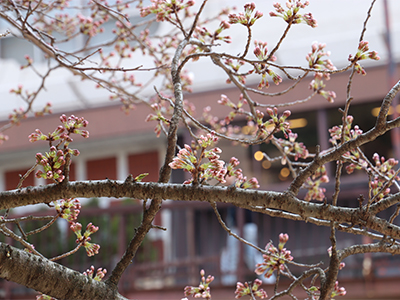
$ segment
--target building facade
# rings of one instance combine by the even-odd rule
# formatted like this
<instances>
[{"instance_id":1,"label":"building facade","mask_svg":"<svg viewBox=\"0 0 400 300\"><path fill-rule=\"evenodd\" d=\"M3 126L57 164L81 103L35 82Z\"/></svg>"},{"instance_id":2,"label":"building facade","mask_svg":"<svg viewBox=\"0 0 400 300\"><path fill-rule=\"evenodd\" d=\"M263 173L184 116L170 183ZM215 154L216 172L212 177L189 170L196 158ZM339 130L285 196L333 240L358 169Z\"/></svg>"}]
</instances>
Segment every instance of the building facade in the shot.
<instances>
[{"instance_id":1,"label":"building facade","mask_svg":"<svg viewBox=\"0 0 400 300\"><path fill-rule=\"evenodd\" d=\"M86 82L81 83L62 70L49 84L48 91L38 98L38 106L48 101L54 101L54 114L38 118L29 118L8 130L9 140L0 146L0 190L16 189L21 176L35 164L35 153L47 151L44 142L29 143L28 136L37 128L44 132L52 132L59 124L59 113L84 117L89 121L90 139L77 138L71 145L82 153L72 161L70 180L124 179L130 174L150 173L144 181L157 181L159 169L165 156L165 138L154 139L154 124L143 122L150 111L146 105L139 105L126 116L118 104L110 102L104 91L98 91ZM199 283L198 271L203 268L215 277L213 296L217 299L232 299L236 282L255 279L254 266L260 256L228 237L219 224L211 208L203 203L190 203L166 201L156 223L169 228L166 232L152 231L122 280L120 289L124 294L143 299L180 299L185 285ZM295 31L291 40L282 47L281 63L290 64L303 60L313 40L326 40L339 67L343 66L348 56L356 47L360 29L368 7L365 1L336 1L315 2L310 6L323 29L316 33ZM121 256L141 217L141 202L134 199L89 199L82 209L82 223L92 222L102 229L92 238L102 246L100 254L90 259L81 254L65 259L62 263L82 271L93 265L111 270L117 259ZM280 232L287 232L291 236L287 246L297 261L304 263L326 262L329 244L329 229L248 212L229 206L221 205L220 212L226 223L238 233L262 247L271 240L276 241ZM400 299L396 281L400 277L399 258L383 255L359 255L346 261L347 266L340 274L341 282L348 292L345 299ZM365 132L373 126L375 110L390 88L391 80L387 67L386 47L381 36L385 29L383 7L380 2L367 35L371 45L382 54L381 62L367 68L367 77L355 76L352 87L353 103L350 113ZM323 151L329 147L329 129L340 121L341 116L338 110L346 101L346 86L349 73L334 75L326 86L338 95L333 104L319 96L301 105L291 107L292 129L312 151L319 144ZM266 144L244 148L230 147L228 142L220 141L225 146L224 158L238 157L246 176L257 176L262 189L284 190L290 182L284 166L256 158L258 151L274 151ZM24 42L10 37L0 41L0 65L9 71L0 75L0 93L3 105L0 114L5 126L8 113L20 104L8 91L19 83L29 87L36 84L29 71L19 72L19 53L11 51ZM189 65L190 70L199 81L192 94L186 94L187 99L200 106L210 106L214 115L222 117L228 112L216 103L222 93L233 99L239 98L239 92L226 84L219 74L207 73L208 64ZM31 242L43 249L49 240L58 240L46 250L51 257L73 247L74 237L69 235L65 225L59 223L42 238ZM358 206L357 196L368 193L367 177L362 173L345 178L340 197L350 207ZM394 154L393 137L388 134L376 141L366 152L370 157L375 151L388 157ZM270 104L304 99L309 95L308 80L280 98L272 97ZM3 281L0 295L5 299L25 297L27 291ZM338 232L338 248L365 241L363 238ZM44 206L13 211L16 216L28 210L37 215L49 213L49 209ZM47 183L31 175L24 181L23 186L33 186ZM399 61L400 55L398 38L393 40L393 62ZM400 36L400 22L392 17L392 36ZM172 182L182 182L186 175L176 170L172 178ZM183 129L180 133L180 144L190 143L190 139ZM278 87L271 87L271 91L284 90L290 83L284 82ZM399 2L389 1L393 12L400 9ZM333 182L326 184L327 194L333 194ZM159 34L167 30L162 24L153 30ZM269 281L266 290L272 295L273 285ZM333 8L330 14L323 13L328 5ZM239 47L228 49L233 53L242 51ZM219 1L218 5L232 4L231 1ZM279 35L273 31L270 38L277 39ZM333 175L334 165L327 170ZM242 32L237 31L237 36L243 39ZM255 35L262 36L262 28ZM243 1L232 1L239 6ZM212 6L206 13L212 14ZM32 48L32 56L38 51ZM400 66L395 64L399 75ZM351 18L351 26L347 21Z\"/></svg>"}]
</instances>

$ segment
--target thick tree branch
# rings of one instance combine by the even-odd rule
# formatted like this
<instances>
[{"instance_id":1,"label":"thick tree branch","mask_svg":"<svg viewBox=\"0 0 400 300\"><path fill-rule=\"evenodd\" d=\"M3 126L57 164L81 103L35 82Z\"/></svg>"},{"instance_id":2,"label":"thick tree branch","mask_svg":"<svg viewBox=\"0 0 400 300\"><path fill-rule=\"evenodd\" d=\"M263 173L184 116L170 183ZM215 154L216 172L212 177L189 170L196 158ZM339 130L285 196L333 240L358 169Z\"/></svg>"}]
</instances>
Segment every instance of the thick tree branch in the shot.
<instances>
[{"instance_id":1,"label":"thick tree branch","mask_svg":"<svg viewBox=\"0 0 400 300\"><path fill-rule=\"evenodd\" d=\"M139 199L169 199L174 200L230 203L239 207L260 212L264 209L277 209L299 215L304 218L314 218L333 221L340 224L344 223L366 227L394 238L400 238L400 227L358 208L337 207L322 203L314 203L303 201L289 193L283 192L248 190L209 186L197 186L178 184L150 183L105 180L101 181L93 181L71 182L66 185L59 185L53 184L45 186L31 187L17 190L7 191L0 193L0 209L4 209L33 204L43 203L44 198L46 204L58 199L81 197L87 198L96 197L109 197L120 198L125 197ZM400 198L400 192L391 197Z\"/></svg>"},{"instance_id":2,"label":"thick tree branch","mask_svg":"<svg viewBox=\"0 0 400 300\"><path fill-rule=\"evenodd\" d=\"M357 245L353 245L342 250L338 251L339 260L342 261L347 257L351 255L357 254L372 253L377 253L381 252L390 253L393 255L399 255L400 253L400 245L396 244L390 244L379 242L377 243L371 244Z\"/></svg>"},{"instance_id":3,"label":"thick tree branch","mask_svg":"<svg viewBox=\"0 0 400 300\"><path fill-rule=\"evenodd\" d=\"M386 123L386 116L393 99L400 90L400 81L395 84L382 101L381 109L376 121L376 123L374 127L368 131L360 135L356 138L344 143L337 148L332 150L325 154L317 157L311 162L307 168L303 169L291 184L288 190L292 194L297 195L301 187L307 178L311 176L321 166L329 162L341 160L341 156L345 153L353 149L354 149L374 140L388 131L400 125L400 120L398 119Z\"/></svg>"},{"instance_id":4,"label":"thick tree branch","mask_svg":"<svg viewBox=\"0 0 400 300\"><path fill-rule=\"evenodd\" d=\"M12 281L41 292L58 299L116 299L121 300L126 298L117 293L115 289L109 287L103 282L95 281L87 276L41 257L13 247L0 242L0 277L10 281Z\"/></svg>"}]
</instances>

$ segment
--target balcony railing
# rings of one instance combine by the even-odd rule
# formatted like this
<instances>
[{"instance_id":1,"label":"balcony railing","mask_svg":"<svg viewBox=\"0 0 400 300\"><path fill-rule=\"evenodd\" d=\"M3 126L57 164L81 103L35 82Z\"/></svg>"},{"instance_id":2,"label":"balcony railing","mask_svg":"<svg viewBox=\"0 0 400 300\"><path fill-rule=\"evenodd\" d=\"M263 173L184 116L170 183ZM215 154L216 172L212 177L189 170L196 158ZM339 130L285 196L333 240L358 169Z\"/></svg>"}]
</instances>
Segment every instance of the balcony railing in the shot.
<instances>
[{"instance_id":1,"label":"balcony railing","mask_svg":"<svg viewBox=\"0 0 400 300\"><path fill-rule=\"evenodd\" d=\"M256 276L254 272L255 264L262 257L255 251L231 237L222 229L209 205L203 203L165 202L159 217L155 220L155 224L167 227L167 232L155 229L146 237L132 263L128 268L121 279L119 288L121 293L125 294L140 290L169 289L176 288L183 289L187 285L197 285L199 281L199 269L205 269L207 273L215 276L213 287L235 285L237 281L255 280ZM286 246L292 250L292 254L297 262L314 264L324 260L327 267L329 240L329 228L291 221L248 212L228 205L220 205L220 212L226 223L240 235L262 247L272 240L277 244L279 232L288 232L290 239ZM78 220L84 227L90 222L99 227L99 231L92 235L92 242L102 245L99 254L92 257L87 257L82 248L77 253L59 261L63 265L82 272L91 266L105 268L110 271L122 255L141 220L142 205L134 200L124 200L105 209L94 207L83 207ZM346 268L340 272L341 279L383 278L400 276L400 260L395 257L383 255L362 255L349 258L346 262ZM33 244L37 250L47 257L54 257L75 247L75 236L69 228L68 221L58 220L53 226L41 233L29 237L29 242ZM16 299L21 295L29 293L27 289L3 280L0 284L0 299ZM362 242L361 237L338 232L338 248ZM24 230L28 231L41 226L39 222L23 223ZM56 213L50 210L32 213L32 215L47 215ZM3 241L19 247L18 243L2 236ZM301 269L293 267L294 274L300 273ZM371 263L367 274L367 263Z\"/></svg>"}]
</instances>

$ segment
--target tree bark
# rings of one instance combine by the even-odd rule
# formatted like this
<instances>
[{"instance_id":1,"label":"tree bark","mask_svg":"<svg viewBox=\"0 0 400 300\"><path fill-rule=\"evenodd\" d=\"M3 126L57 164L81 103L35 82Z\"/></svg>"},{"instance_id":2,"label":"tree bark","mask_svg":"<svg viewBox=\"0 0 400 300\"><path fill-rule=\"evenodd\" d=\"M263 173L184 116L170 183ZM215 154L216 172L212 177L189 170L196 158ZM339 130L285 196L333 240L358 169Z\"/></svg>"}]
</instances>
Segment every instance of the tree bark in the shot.
<instances>
[{"instance_id":1,"label":"tree bark","mask_svg":"<svg viewBox=\"0 0 400 300\"><path fill-rule=\"evenodd\" d=\"M49 203L55 200L65 198L83 197L87 198L96 197L111 197L118 198L125 197L137 199L168 199L172 200L214 202L230 203L239 207L260 212L267 208L285 211L298 215L305 221L310 218L333 221L339 224L345 223L362 227L366 227L393 238L400 238L400 227L359 208L338 207L322 203L314 203L303 201L286 192L261 191L209 186L197 186L178 184L150 183L103 180L96 181L70 182L66 184L53 184L45 186L31 187L17 190L7 191L0 193L0 209L4 209L33 204L44 203ZM391 196L391 202L396 203L400 201L400 192Z\"/></svg>"},{"instance_id":2,"label":"tree bark","mask_svg":"<svg viewBox=\"0 0 400 300\"><path fill-rule=\"evenodd\" d=\"M87 276L46 259L8 245L0 242L0 277L17 283L58 299L83 299L101 299L120 300L127 299L119 294L116 290L111 288L103 282L99 282L92 279Z\"/></svg>"}]
</instances>

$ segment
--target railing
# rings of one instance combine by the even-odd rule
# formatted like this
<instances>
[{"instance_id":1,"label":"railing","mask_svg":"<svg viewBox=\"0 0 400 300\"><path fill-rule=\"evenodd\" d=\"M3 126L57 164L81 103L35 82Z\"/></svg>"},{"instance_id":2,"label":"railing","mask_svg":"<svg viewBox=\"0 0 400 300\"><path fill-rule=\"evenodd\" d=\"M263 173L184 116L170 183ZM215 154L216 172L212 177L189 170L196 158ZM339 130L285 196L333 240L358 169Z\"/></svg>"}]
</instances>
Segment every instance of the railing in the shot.
<instances>
[{"instance_id":1,"label":"railing","mask_svg":"<svg viewBox=\"0 0 400 300\"><path fill-rule=\"evenodd\" d=\"M215 275L213 286L235 285L237 280L243 281L255 279L254 266L258 254L242 244L229 238L218 222L211 208L206 203L165 202L160 215L154 223L168 227L167 232L155 230L143 242L135 258L122 277L119 288L121 293L127 293L139 290L177 288L183 289L187 285L196 285L199 281L199 269L205 269L207 274ZM251 213L226 205L219 205L220 212L226 223L240 235L250 239L261 246L266 244L271 240L277 244L279 232L288 232L290 237L287 248L291 249L295 260L302 263L315 263L328 260L327 249L329 245L329 229L323 227ZM63 265L82 272L92 265L96 268L102 267L110 271L122 255L141 220L142 204L133 200L125 200L104 209L96 207L83 207L78 220L84 227L90 222L99 227L99 231L92 235L92 242L102 245L99 254L88 258L82 248L75 254L59 261ZM60 220L42 233L30 237L29 242L33 244L37 250L47 257L54 257L75 247L75 235L68 229L69 223L64 220ZM372 266L372 273L368 275L375 278L389 276L400 276L399 268L400 262L396 257L381 255L364 256L360 255L346 261L347 266L341 273L342 278L351 279L364 278L362 266L365 259L370 259ZM18 299L18 295L27 295L27 289L3 280L0 284L0 299ZM361 242L360 237L338 232L338 248ZM23 226L26 231L36 228L42 224L31 222ZM32 213L32 215L42 215L55 214L51 210ZM14 241L3 237L2 241L21 247ZM300 273L301 269L293 268L294 273Z\"/></svg>"}]
</instances>

